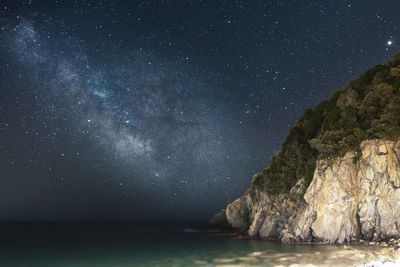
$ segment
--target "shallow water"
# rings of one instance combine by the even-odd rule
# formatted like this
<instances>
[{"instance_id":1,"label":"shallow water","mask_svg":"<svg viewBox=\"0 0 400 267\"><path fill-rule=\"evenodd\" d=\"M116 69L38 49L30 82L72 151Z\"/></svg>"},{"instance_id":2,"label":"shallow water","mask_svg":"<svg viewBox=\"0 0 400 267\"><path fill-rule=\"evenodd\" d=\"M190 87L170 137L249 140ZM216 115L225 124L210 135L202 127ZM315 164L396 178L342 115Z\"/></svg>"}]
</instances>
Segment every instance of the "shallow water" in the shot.
<instances>
[{"instance_id":1,"label":"shallow water","mask_svg":"<svg viewBox=\"0 0 400 267\"><path fill-rule=\"evenodd\" d=\"M365 261L371 251L377 251L373 247L364 245L354 245L350 247L307 245L290 246L271 241L239 240L232 235L191 231L194 222L146 222L80 223L0 223L0 266L113 266L117 267L128 266L259 266L289 265L295 263L304 264L311 263L315 265L328 266L334 262L336 266L344 266ZM360 251L367 252L359 257Z\"/></svg>"}]
</instances>

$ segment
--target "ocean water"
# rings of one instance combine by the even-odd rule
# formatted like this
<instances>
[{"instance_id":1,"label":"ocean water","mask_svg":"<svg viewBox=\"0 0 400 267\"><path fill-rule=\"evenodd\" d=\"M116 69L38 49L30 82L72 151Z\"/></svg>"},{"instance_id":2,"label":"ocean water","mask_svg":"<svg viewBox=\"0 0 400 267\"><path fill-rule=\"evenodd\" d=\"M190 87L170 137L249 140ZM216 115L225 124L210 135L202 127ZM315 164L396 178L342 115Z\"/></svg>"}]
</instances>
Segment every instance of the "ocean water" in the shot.
<instances>
[{"instance_id":1,"label":"ocean water","mask_svg":"<svg viewBox=\"0 0 400 267\"><path fill-rule=\"evenodd\" d=\"M199 222L74 222L52 223L46 222L24 223L9 223L0 223L0 266L52 266L72 266L76 267L97 266L113 266L118 267L139 266L260 266L289 265L293 263L303 263L324 264L331 265L327 260L327 255L343 255L334 257L335 266L351 264L355 259L350 253L340 254L335 251L343 251L343 247L333 246L301 245L283 245L278 242L270 241L241 240L230 234L202 232L193 231L193 226Z\"/></svg>"}]
</instances>

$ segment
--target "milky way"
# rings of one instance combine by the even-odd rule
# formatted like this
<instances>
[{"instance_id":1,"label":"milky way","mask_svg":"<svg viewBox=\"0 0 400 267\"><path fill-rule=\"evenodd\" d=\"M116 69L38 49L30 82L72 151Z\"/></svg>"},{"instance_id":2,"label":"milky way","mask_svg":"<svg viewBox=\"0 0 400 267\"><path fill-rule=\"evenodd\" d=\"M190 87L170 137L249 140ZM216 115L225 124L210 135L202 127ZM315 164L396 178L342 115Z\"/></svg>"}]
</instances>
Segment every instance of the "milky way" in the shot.
<instances>
[{"instance_id":1,"label":"milky way","mask_svg":"<svg viewBox=\"0 0 400 267\"><path fill-rule=\"evenodd\" d=\"M352 1L294 2L267 1L250 4L241 1L225 2L113 1L80 1L61 3L57 1L0 2L1 105L0 134L0 196L0 219L85 219L206 218L243 193L251 182L252 175L267 165L270 157L276 153L289 130L306 109L329 97L334 90L343 88L348 80L355 77L373 65L384 62L395 53L400 36L398 28L400 4L394 1L370 2L361 5Z\"/></svg>"}]
</instances>

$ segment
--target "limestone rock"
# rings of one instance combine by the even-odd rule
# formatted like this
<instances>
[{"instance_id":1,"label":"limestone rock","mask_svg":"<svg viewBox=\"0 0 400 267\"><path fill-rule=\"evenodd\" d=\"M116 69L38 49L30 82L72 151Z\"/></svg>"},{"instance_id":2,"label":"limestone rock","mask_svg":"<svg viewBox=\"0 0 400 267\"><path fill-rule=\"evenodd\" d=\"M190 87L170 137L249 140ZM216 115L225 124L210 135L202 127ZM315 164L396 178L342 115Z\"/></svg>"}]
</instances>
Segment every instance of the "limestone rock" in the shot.
<instances>
[{"instance_id":1,"label":"limestone rock","mask_svg":"<svg viewBox=\"0 0 400 267\"><path fill-rule=\"evenodd\" d=\"M245 195L228 205L226 212L227 221L235 228L243 232L247 232L250 237L257 238L278 238L287 243L306 242L315 241L329 243L342 243L361 239L375 241L400 237L400 142L377 139L362 142L360 148L362 155L358 162L352 162L356 152L348 152L342 157L328 161L318 160L313 179L305 193L305 185L304 180L300 180L288 193L275 196L270 196L265 192L250 188Z\"/></svg>"},{"instance_id":2,"label":"limestone rock","mask_svg":"<svg viewBox=\"0 0 400 267\"><path fill-rule=\"evenodd\" d=\"M247 232L250 237L255 238L267 239L272 238L280 238L282 234L281 233L285 226L293 215L298 206L305 190L305 183L304 179L300 179L297 183L290 191L288 194L284 194L277 196L271 196L264 192L251 187L242 197L229 204L226 210L226 216L228 221L232 227L241 232Z\"/></svg>"},{"instance_id":3,"label":"limestone rock","mask_svg":"<svg viewBox=\"0 0 400 267\"><path fill-rule=\"evenodd\" d=\"M311 226L314 238L331 243L347 241L357 237L357 222L356 218L357 210L357 205L353 192L354 186L357 182L356 175L356 171L352 160L354 153L348 153L345 157L332 164L332 166L327 167L325 162L318 162L314 177L315 177L309 187L304 197L305 200L310 207L312 211L307 213L316 213L317 215L315 220Z\"/></svg>"},{"instance_id":4,"label":"limestone rock","mask_svg":"<svg viewBox=\"0 0 400 267\"><path fill-rule=\"evenodd\" d=\"M260 237L263 238L278 238L283 228L283 225L281 216L272 214L269 214L265 219L259 231Z\"/></svg>"},{"instance_id":5,"label":"limestone rock","mask_svg":"<svg viewBox=\"0 0 400 267\"><path fill-rule=\"evenodd\" d=\"M262 209L257 212L249 229L248 233L250 237L257 237L261 227L263 225L265 218L265 214L266 214L265 210Z\"/></svg>"},{"instance_id":6,"label":"limestone rock","mask_svg":"<svg viewBox=\"0 0 400 267\"><path fill-rule=\"evenodd\" d=\"M322 161L318 161L313 180L304 196L309 208L299 211L293 226L293 234L301 240L307 239L308 224L312 221L310 227L313 239L324 241L328 243L341 243L359 239L376 240L399 236L400 232L397 226L400 221L400 190L396 188L399 184L400 162L396 154L397 143L391 141L377 140L371 140L362 142L361 147L362 156L358 163L353 162L354 152L348 152L344 157L336 159L332 164ZM314 221L311 217L314 211L316 216Z\"/></svg>"},{"instance_id":7,"label":"limestone rock","mask_svg":"<svg viewBox=\"0 0 400 267\"><path fill-rule=\"evenodd\" d=\"M242 232L248 231L247 230L249 225L248 214L249 212L247 208L246 201L244 197L240 197L226 207L226 216L229 223L232 227Z\"/></svg>"},{"instance_id":8,"label":"limestone rock","mask_svg":"<svg viewBox=\"0 0 400 267\"><path fill-rule=\"evenodd\" d=\"M312 240L312 236L311 227L312 223L316 220L317 214L308 204L309 203L304 203L299 209L297 212L297 215L292 222L287 226L291 229L289 229L293 234L293 235L297 237L299 241L307 242Z\"/></svg>"}]
</instances>

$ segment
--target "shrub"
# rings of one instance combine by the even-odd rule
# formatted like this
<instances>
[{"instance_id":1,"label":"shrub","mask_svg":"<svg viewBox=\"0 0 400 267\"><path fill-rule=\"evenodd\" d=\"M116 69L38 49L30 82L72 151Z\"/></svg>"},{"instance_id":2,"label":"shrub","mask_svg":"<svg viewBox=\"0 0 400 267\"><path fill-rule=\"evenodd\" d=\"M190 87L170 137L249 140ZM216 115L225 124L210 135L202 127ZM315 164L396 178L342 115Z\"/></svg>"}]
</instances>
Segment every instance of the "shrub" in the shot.
<instances>
[{"instance_id":1,"label":"shrub","mask_svg":"<svg viewBox=\"0 0 400 267\"><path fill-rule=\"evenodd\" d=\"M394 90L395 89L398 93L398 91L400 87L400 77L396 77L393 83Z\"/></svg>"},{"instance_id":2,"label":"shrub","mask_svg":"<svg viewBox=\"0 0 400 267\"><path fill-rule=\"evenodd\" d=\"M356 164L359 160L359 158L360 160L362 156L362 152L360 151L356 152L358 153L353 157L353 163Z\"/></svg>"},{"instance_id":3,"label":"shrub","mask_svg":"<svg viewBox=\"0 0 400 267\"><path fill-rule=\"evenodd\" d=\"M385 65L376 65L375 67L369 70L363 75L359 77L360 82L365 85L369 85L373 80L375 76L378 72L383 72L390 71L390 67Z\"/></svg>"}]
</instances>

